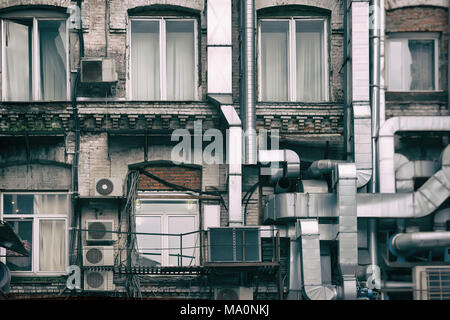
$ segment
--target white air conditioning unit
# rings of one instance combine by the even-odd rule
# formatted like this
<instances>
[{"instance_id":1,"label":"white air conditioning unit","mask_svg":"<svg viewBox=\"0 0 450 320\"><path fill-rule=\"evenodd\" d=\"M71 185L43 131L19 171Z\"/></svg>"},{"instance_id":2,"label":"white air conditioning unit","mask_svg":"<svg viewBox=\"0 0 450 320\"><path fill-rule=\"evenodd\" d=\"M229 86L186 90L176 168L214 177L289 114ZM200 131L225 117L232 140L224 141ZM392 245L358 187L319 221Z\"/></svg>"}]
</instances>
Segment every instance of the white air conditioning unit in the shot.
<instances>
[{"instance_id":1,"label":"white air conditioning unit","mask_svg":"<svg viewBox=\"0 0 450 320\"><path fill-rule=\"evenodd\" d=\"M114 266L114 246L83 246L83 266Z\"/></svg>"},{"instance_id":2,"label":"white air conditioning unit","mask_svg":"<svg viewBox=\"0 0 450 320\"><path fill-rule=\"evenodd\" d=\"M221 287L219 288L215 288L214 291L214 299L217 300L253 300L253 290L252 288L244 287Z\"/></svg>"},{"instance_id":3,"label":"white air conditioning unit","mask_svg":"<svg viewBox=\"0 0 450 320\"><path fill-rule=\"evenodd\" d=\"M222 227L218 228L208 228L209 258L209 262L261 262L261 254L260 235L259 228L249 227Z\"/></svg>"},{"instance_id":4,"label":"white air conditioning unit","mask_svg":"<svg viewBox=\"0 0 450 320\"><path fill-rule=\"evenodd\" d=\"M123 182L121 178L113 177L109 178L100 178L95 180L95 196L107 197L111 197L114 196L119 197L123 196Z\"/></svg>"},{"instance_id":5,"label":"white air conditioning unit","mask_svg":"<svg viewBox=\"0 0 450 320\"><path fill-rule=\"evenodd\" d=\"M414 287L413 296L414 300L450 300L450 266L417 266L413 268L412 272Z\"/></svg>"},{"instance_id":6,"label":"white air conditioning unit","mask_svg":"<svg viewBox=\"0 0 450 320\"><path fill-rule=\"evenodd\" d=\"M114 231L114 220L86 220L86 227L87 231L86 236L86 240L89 242L107 242L116 241L116 233L108 231Z\"/></svg>"},{"instance_id":7,"label":"white air conditioning unit","mask_svg":"<svg viewBox=\"0 0 450 320\"><path fill-rule=\"evenodd\" d=\"M113 59L109 58L83 58L81 62L81 83L110 83L117 82L118 78L115 69L115 63Z\"/></svg>"},{"instance_id":8,"label":"white air conditioning unit","mask_svg":"<svg viewBox=\"0 0 450 320\"><path fill-rule=\"evenodd\" d=\"M84 290L89 291L111 291L115 289L115 286L113 282L113 271L104 271L88 270L84 272Z\"/></svg>"}]
</instances>

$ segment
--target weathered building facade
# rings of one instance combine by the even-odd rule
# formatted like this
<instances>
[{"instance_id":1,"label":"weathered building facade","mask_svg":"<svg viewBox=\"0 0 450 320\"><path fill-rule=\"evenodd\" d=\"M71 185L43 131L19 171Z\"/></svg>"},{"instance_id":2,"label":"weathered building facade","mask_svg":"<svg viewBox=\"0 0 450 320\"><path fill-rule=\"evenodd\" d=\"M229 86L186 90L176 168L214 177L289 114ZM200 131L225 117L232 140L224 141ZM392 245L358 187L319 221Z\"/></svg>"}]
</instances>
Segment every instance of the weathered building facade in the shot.
<instances>
[{"instance_id":1,"label":"weathered building facade","mask_svg":"<svg viewBox=\"0 0 450 320\"><path fill-rule=\"evenodd\" d=\"M434 293L433 276L449 282L449 206L450 174L448 82L448 2L443 0L314 0L83 0L4 0L0 2L1 37L0 170L0 217L19 235L30 256L25 257L0 247L0 254L12 277L7 291L12 298L97 295L158 298L241 299L401 299L450 298L448 290Z\"/></svg>"}]
</instances>

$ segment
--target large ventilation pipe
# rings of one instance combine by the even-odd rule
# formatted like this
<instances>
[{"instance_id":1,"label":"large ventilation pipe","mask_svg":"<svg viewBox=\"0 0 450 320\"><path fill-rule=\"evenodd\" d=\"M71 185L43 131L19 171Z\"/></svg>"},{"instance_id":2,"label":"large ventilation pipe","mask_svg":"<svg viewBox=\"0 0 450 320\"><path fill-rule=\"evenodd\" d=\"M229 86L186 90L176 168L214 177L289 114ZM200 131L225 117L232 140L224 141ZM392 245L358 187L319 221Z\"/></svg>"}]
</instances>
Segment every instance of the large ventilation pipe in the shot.
<instances>
[{"instance_id":1,"label":"large ventilation pipe","mask_svg":"<svg viewBox=\"0 0 450 320\"><path fill-rule=\"evenodd\" d=\"M303 292L307 299L314 300L334 300L337 296L337 287L324 285L322 281L321 263L320 250L318 219L301 219L296 222L297 238L301 238L301 261L303 285Z\"/></svg>"},{"instance_id":2,"label":"large ventilation pipe","mask_svg":"<svg viewBox=\"0 0 450 320\"><path fill-rule=\"evenodd\" d=\"M394 158L394 163L395 173L396 189L397 193L414 192L414 178L429 178L437 171L434 161L409 161L404 155L395 153Z\"/></svg>"},{"instance_id":3,"label":"large ventilation pipe","mask_svg":"<svg viewBox=\"0 0 450 320\"><path fill-rule=\"evenodd\" d=\"M370 195L358 194L358 217L395 218L420 218L432 213L450 196L450 144L444 150L441 157L442 168L431 177L420 189L413 193L379 194ZM395 189L395 177L392 177L393 180ZM437 126L442 125L440 122L435 125ZM389 119L386 123L389 123Z\"/></svg>"},{"instance_id":4,"label":"large ventilation pipe","mask_svg":"<svg viewBox=\"0 0 450 320\"><path fill-rule=\"evenodd\" d=\"M394 117L387 120L380 129L379 134L379 188L380 193L396 193L395 180L395 171L394 156L395 152L394 139L396 133L403 131L446 131L446 132L450 131L450 116L432 116L428 117L408 116L402 117Z\"/></svg>"},{"instance_id":5,"label":"large ventilation pipe","mask_svg":"<svg viewBox=\"0 0 450 320\"><path fill-rule=\"evenodd\" d=\"M430 249L442 247L450 247L450 232L440 231L435 231L433 232L424 232L404 233L398 234L393 237L391 241L391 245L394 250L399 253L406 252L412 249Z\"/></svg>"},{"instance_id":6,"label":"large ventilation pipe","mask_svg":"<svg viewBox=\"0 0 450 320\"><path fill-rule=\"evenodd\" d=\"M296 152L292 150L287 149L285 150L258 150L258 162L264 164L269 164L270 162L270 167L263 167L261 171L261 175L270 175L270 183L275 183L279 180L283 178L293 179L294 178L298 178L300 174L300 158ZM281 162L282 166L279 166Z\"/></svg>"},{"instance_id":7,"label":"large ventilation pipe","mask_svg":"<svg viewBox=\"0 0 450 320\"><path fill-rule=\"evenodd\" d=\"M255 95L256 91L255 74L255 30L256 26L255 21L255 0L242 0L241 5L242 10L244 13L241 33L243 36L242 42L243 46L243 53L242 57L244 73L241 90L242 108L241 113L243 124L243 130L245 131L244 142L244 151L245 149L244 163L250 165L257 164L256 121L256 108Z\"/></svg>"},{"instance_id":8,"label":"large ventilation pipe","mask_svg":"<svg viewBox=\"0 0 450 320\"><path fill-rule=\"evenodd\" d=\"M437 231L445 231L447 228L447 224L449 220L450 222L450 208L444 208L446 209L442 209L437 212L436 213L434 217L434 230Z\"/></svg>"}]
</instances>

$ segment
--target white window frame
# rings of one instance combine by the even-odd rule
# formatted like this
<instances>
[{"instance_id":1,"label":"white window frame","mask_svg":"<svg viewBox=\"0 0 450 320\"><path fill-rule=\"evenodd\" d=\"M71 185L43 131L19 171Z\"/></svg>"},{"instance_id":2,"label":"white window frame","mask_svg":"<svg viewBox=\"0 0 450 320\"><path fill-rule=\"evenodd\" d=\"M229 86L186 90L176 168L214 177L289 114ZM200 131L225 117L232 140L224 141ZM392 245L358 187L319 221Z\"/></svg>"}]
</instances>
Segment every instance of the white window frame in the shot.
<instances>
[{"instance_id":1,"label":"white window frame","mask_svg":"<svg viewBox=\"0 0 450 320\"><path fill-rule=\"evenodd\" d=\"M47 101L42 99L40 91L41 84L40 69L39 42L38 21L65 21L66 60L66 100L63 101L69 101L71 96L70 83L70 65L69 52L70 48L69 37L69 19L60 18L42 17L37 16L25 18L33 21L32 34L32 67L31 65L32 72L32 84L31 101ZM12 16L7 18L1 18L1 50L2 62L2 101L7 102L15 102L12 100L7 100L6 83L6 49L5 20L15 19ZM49 100L53 102L57 100ZM19 18L20 14L16 16Z\"/></svg>"},{"instance_id":2,"label":"white window frame","mask_svg":"<svg viewBox=\"0 0 450 320\"><path fill-rule=\"evenodd\" d=\"M31 262L32 270L30 271L11 271L11 274L17 276L58 276L67 274L66 270L69 264L69 226L71 214L70 205L70 194L66 192L4 192L0 194L0 220L32 221L32 264ZM65 260L64 271L39 271L39 251L40 221L44 221L46 220L52 220L65 221ZM4 214L4 209L3 196L8 194L17 195L38 195L42 194L47 195L51 194L52 195L62 194L67 196L67 215L57 214L9 214ZM6 264L6 249L0 247L0 255L1 257L0 261Z\"/></svg>"},{"instance_id":3,"label":"white window frame","mask_svg":"<svg viewBox=\"0 0 450 320\"><path fill-rule=\"evenodd\" d=\"M405 32L403 33L392 33L387 35L386 41L385 74L386 91L391 92L430 92L443 91L440 87L439 78L439 42L440 38L438 33L428 32L416 33L412 32ZM434 41L434 51L435 55L434 58L435 90L410 90L406 89L400 90L399 89L391 90L389 88L389 74L390 44L390 40L402 41L406 43L410 40L430 40ZM403 73L401 77L404 77ZM402 46L406 44L403 43Z\"/></svg>"},{"instance_id":4,"label":"white window frame","mask_svg":"<svg viewBox=\"0 0 450 320\"><path fill-rule=\"evenodd\" d=\"M199 222L200 202L196 199L189 198L190 194L181 194L154 192L139 192L137 196L137 200L161 200L170 202L171 201L175 202L179 200L187 201L185 200L195 201L197 208L196 214L171 212L165 213L136 213L135 217L157 217L161 218L161 229L160 233L167 234L169 233L169 226L168 222L170 217L193 217L195 222L194 226L194 230L199 232L195 234L196 236L195 246L198 241L198 248L194 248L194 257L193 263L189 266L198 266L200 262L199 256L201 243L200 242L200 233ZM169 250L161 250L161 266L170 266L169 261ZM161 242L162 248L169 248L169 236L161 236ZM176 196L185 197L187 198L181 199L163 198L162 195ZM156 195L159 197L157 198L150 197Z\"/></svg>"},{"instance_id":5,"label":"white window frame","mask_svg":"<svg viewBox=\"0 0 450 320\"><path fill-rule=\"evenodd\" d=\"M155 101L167 101L166 65L166 21L192 21L194 25L194 74L194 100L198 100L198 82L199 84L198 75L199 66L198 61L198 23L197 19L190 17L175 17L153 16L127 16L127 47L128 49L126 54L127 74L126 84L127 94L127 100L133 100L132 91L132 79L131 56L132 47L131 44L131 21L152 21L159 22L160 66L159 70L160 72L160 99Z\"/></svg>"},{"instance_id":6,"label":"white window frame","mask_svg":"<svg viewBox=\"0 0 450 320\"><path fill-rule=\"evenodd\" d=\"M329 83L330 79L329 74L329 64L328 41L328 19L321 17L292 17L288 18L263 18L258 20L258 51L257 55L258 73L258 102L267 102L262 99L262 69L261 52L262 35L261 26L262 22L272 21L277 22L289 22L288 50L289 54L288 61L288 100L282 102L310 102L308 101L301 101L297 100L296 83L296 26L295 22L300 20L311 21L322 21L324 30L323 37L323 57L322 57L324 65L323 71L324 85L324 100L319 102L329 102Z\"/></svg>"}]
</instances>

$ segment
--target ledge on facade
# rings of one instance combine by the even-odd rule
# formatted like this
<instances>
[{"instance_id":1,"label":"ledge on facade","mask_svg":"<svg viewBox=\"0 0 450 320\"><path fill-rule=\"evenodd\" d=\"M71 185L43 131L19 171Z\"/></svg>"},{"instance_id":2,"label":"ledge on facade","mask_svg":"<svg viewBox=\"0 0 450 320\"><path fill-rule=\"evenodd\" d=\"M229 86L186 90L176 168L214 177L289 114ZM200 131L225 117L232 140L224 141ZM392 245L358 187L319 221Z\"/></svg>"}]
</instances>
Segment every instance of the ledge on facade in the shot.
<instances>
[{"instance_id":1,"label":"ledge on facade","mask_svg":"<svg viewBox=\"0 0 450 320\"><path fill-rule=\"evenodd\" d=\"M447 103L448 96L448 92L444 91L431 91L409 92L401 92L387 91L385 94L386 103L392 103L390 102L401 103Z\"/></svg>"}]
</instances>

